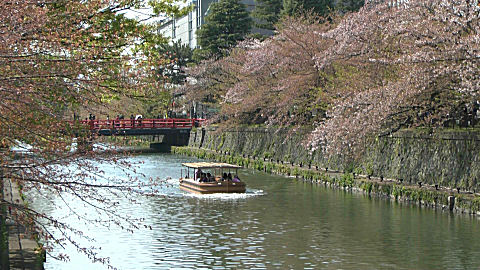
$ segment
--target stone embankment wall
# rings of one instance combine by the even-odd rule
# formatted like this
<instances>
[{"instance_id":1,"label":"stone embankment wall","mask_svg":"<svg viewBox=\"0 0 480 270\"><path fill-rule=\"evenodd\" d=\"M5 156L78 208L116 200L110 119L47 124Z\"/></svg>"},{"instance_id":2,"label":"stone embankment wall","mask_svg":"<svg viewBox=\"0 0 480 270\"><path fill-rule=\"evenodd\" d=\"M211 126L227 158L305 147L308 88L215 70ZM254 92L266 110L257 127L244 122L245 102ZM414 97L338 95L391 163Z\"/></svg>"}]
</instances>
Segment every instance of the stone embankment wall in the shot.
<instances>
[{"instance_id":1,"label":"stone embankment wall","mask_svg":"<svg viewBox=\"0 0 480 270\"><path fill-rule=\"evenodd\" d=\"M383 178L388 178L405 183L417 185L420 181L423 185L437 186L458 189L474 193L480 191L480 131L463 129L438 130L434 132L428 129L403 130L389 136L371 139L366 145L366 151L356 163L347 162L341 157L327 159L319 152L311 152L303 145L308 135L307 131L272 130L263 128L241 128L219 131L214 128L207 128L193 130L190 137L189 146L198 148L214 150L218 152L260 159L266 161L279 162L306 167L312 167L327 168L334 171L351 172Z\"/></svg>"},{"instance_id":2,"label":"stone embankment wall","mask_svg":"<svg viewBox=\"0 0 480 270\"><path fill-rule=\"evenodd\" d=\"M2 234L0 238L0 269L10 270L18 269L43 270L46 257L45 251L39 243L32 237L35 233L29 232L24 225L17 222L16 219L9 209L3 204L1 209L0 222L0 233ZM0 173L0 185L2 198L10 208L14 206L18 207L22 207L24 203L21 189L17 182L4 178Z\"/></svg>"},{"instance_id":3,"label":"stone embankment wall","mask_svg":"<svg viewBox=\"0 0 480 270\"><path fill-rule=\"evenodd\" d=\"M245 168L250 168L269 173L279 174L331 187L363 192L371 196L383 197L400 202L404 202L416 204L420 206L431 207L447 211L452 211L458 213L466 213L480 216L480 194L471 192L464 191L431 185L421 185L408 183L398 180L337 171L325 168L320 168L316 166L306 166L298 164L290 164L280 161L244 155L239 155L229 152L224 152L194 147L172 147L172 152L176 154L198 157L202 159L215 160L243 166Z\"/></svg>"}]
</instances>

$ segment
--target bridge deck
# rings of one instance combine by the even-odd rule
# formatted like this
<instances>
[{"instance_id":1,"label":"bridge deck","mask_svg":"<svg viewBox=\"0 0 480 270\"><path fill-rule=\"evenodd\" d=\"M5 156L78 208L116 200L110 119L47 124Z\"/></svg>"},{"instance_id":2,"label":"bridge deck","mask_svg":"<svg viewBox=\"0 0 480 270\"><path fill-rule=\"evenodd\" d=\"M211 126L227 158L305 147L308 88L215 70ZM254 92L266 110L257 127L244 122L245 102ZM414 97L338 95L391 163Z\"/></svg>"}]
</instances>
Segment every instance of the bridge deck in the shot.
<instances>
[{"instance_id":1,"label":"bridge deck","mask_svg":"<svg viewBox=\"0 0 480 270\"><path fill-rule=\"evenodd\" d=\"M130 119L112 120L94 120L68 121L73 125L77 124L85 126L92 131L104 136L119 135L144 135L167 134L182 132L187 132L194 127L199 127L205 119L175 119L171 118L169 119L144 119L134 120Z\"/></svg>"}]
</instances>

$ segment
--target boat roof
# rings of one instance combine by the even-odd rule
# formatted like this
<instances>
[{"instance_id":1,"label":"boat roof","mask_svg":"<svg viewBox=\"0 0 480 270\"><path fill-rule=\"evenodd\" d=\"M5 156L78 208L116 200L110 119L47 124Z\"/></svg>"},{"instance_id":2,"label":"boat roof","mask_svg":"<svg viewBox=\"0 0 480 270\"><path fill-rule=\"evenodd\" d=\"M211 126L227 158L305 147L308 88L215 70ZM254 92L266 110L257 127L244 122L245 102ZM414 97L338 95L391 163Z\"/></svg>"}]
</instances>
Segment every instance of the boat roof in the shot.
<instances>
[{"instance_id":1,"label":"boat roof","mask_svg":"<svg viewBox=\"0 0 480 270\"><path fill-rule=\"evenodd\" d=\"M204 162L197 162L193 163L182 163L182 165L191 168L202 169L221 168L238 169L243 167L240 166L226 163L222 163Z\"/></svg>"}]
</instances>

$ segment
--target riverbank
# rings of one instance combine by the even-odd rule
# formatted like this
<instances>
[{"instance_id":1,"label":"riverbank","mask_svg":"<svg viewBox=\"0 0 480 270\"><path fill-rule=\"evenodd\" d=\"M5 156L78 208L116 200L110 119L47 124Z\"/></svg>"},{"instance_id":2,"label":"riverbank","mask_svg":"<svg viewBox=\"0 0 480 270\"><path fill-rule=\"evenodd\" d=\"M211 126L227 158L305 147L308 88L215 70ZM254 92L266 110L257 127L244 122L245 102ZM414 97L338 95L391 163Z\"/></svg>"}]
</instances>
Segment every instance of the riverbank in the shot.
<instances>
[{"instance_id":1,"label":"riverbank","mask_svg":"<svg viewBox=\"0 0 480 270\"><path fill-rule=\"evenodd\" d=\"M249 155L236 155L230 152L196 148L194 147L172 147L172 153L181 155L194 156L198 158L207 159L230 163L270 173L288 176L318 184L329 186L329 187L362 192L371 196L381 197L400 202L410 203L425 207L429 207L457 213L463 213L473 215L480 215L480 194L436 185L420 184L414 185L405 182L401 179L395 179L380 177L374 177L362 174L358 174L354 172L348 173L347 172L298 163L298 164L265 158L260 158Z\"/></svg>"},{"instance_id":2,"label":"riverbank","mask_svg":"<svg viewBox=\"0 0 480 270\"><path fill-rule=\"evenodd\" d=\"M16 222L10 207L2 209L2 219L0 231L2 234L2 241L1 245L2 249L2 256L0 264L3 268L13 270L18 269L44 270L43 264L45 261L45 251L40 247L38 242L32 236L32 232L27 231L25 224L21 224ZM3 198L9 205L20 205L24 203L19 186L11 180L2 178L2 192Z\"/></svg>"}]
</instances>

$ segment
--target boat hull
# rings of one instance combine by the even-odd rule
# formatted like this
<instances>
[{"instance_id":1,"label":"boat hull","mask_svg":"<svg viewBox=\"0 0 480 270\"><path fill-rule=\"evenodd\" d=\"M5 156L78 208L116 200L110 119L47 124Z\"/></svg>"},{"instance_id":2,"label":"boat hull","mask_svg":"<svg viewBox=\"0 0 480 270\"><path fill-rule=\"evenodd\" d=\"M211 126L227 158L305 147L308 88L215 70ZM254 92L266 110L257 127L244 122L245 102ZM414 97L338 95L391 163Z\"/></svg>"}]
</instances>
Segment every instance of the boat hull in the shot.
<instances>
[{"instance_id":1,"label":"boat hull","mask_svg":"<svg viewBox=\"0 0 480 270\"><path fill-rule=\"evenodd\" d=\"M209 182L198 182L191 179L180 179L180 188L187 191L199 194L225 193L245 193L246 189L246 184L243 182L219 181Z\"/></svg>"}]
</instances>

